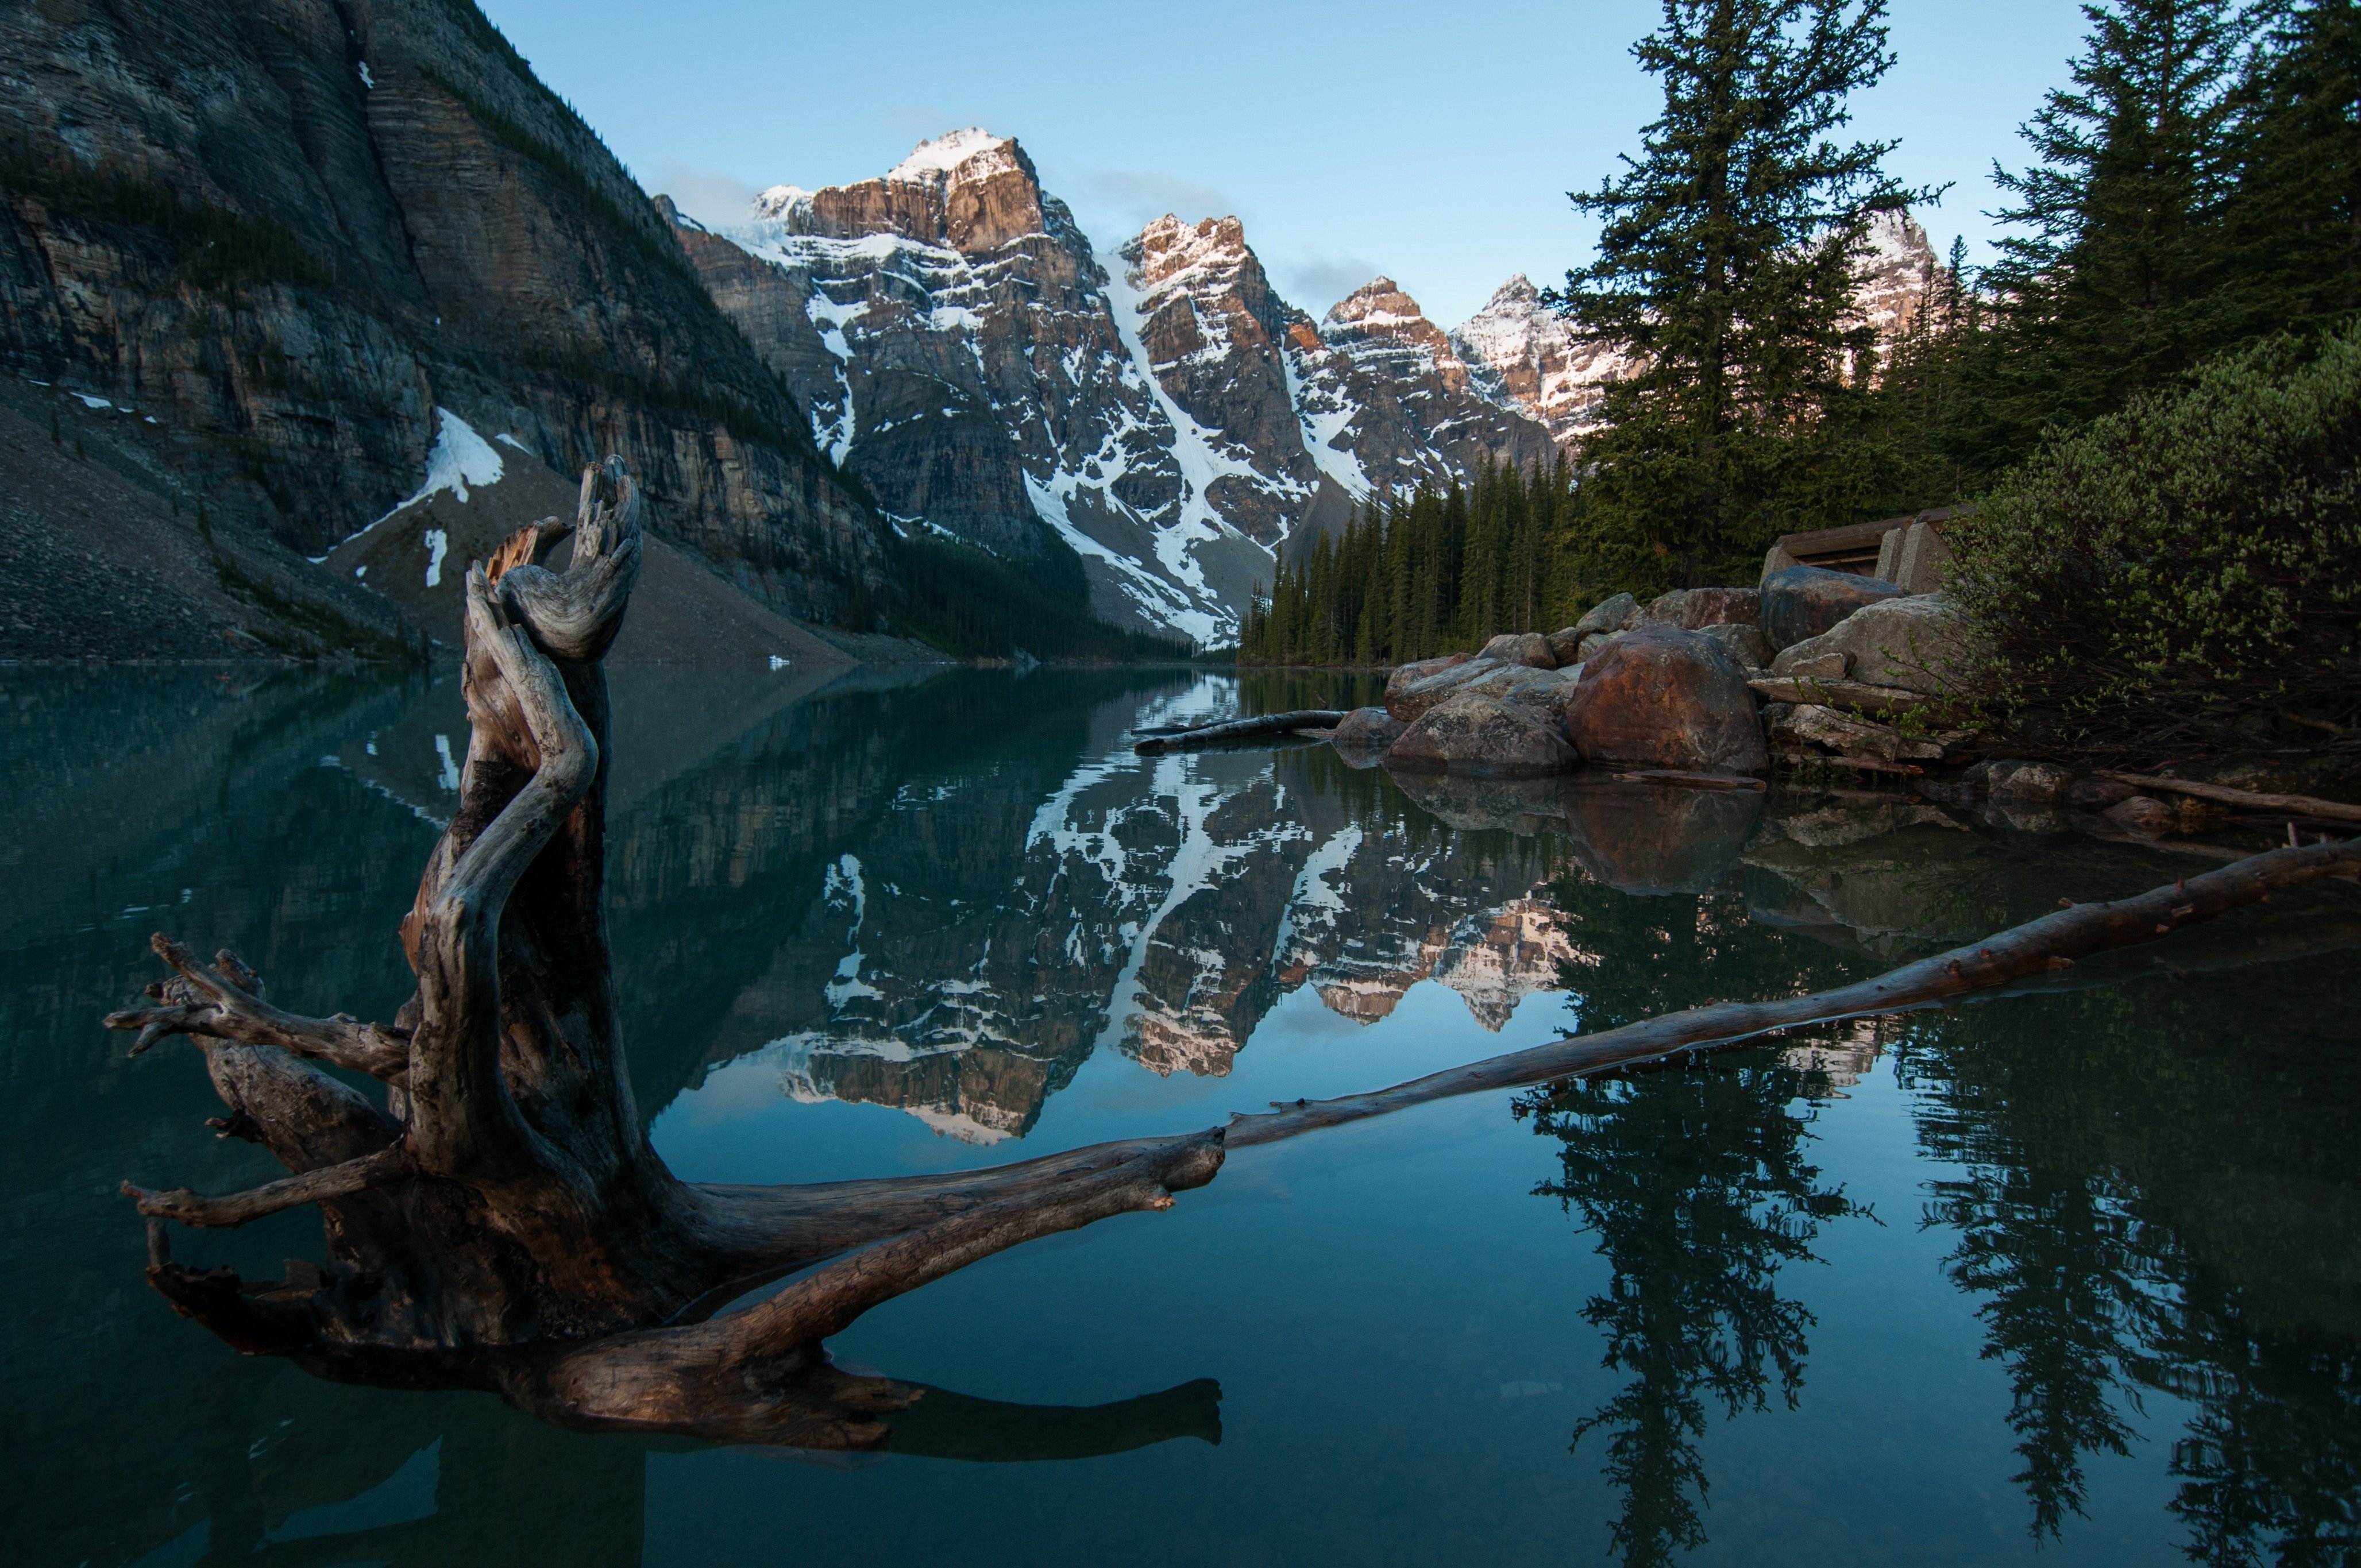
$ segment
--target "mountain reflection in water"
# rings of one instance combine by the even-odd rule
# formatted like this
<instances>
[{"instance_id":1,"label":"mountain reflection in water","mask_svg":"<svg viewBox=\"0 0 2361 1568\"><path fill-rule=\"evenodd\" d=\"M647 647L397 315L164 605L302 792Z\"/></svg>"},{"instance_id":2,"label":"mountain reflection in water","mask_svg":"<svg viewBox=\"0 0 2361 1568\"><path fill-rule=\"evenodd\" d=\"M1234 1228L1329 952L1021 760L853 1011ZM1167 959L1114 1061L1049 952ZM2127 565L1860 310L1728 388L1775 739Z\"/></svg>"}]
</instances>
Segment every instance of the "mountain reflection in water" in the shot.
<instances>
[{"instance_id":1,"label":"mountain reflection in water","mask_svg":"<svg viewBox=\"0 0 2361 1568\"><path fill-rule=\"evenodd\" d=\"M182 1048L129 1061L94 1020L137 990L150 928L237 949L290 1001L389 1016L410 989L391 934L438 828L467 730L452 680L10 671L0 675L0 1017L6 1021L0 1370L12 1559L41 1563L915 1561L1563 1562L2352 1562L2361 1548L2361 1060L2360 905L2332 888L2078 970L2038 993L1852 1025L1724 1057L1443 1107L1239 1156L1172 1213L1024 1250L916 1294L849 1333L839 1354L935 1385L882 1456L714 1449L555 1431L481 1397L335 1387L212 1343L140 1285L140 1234L113 1183L160 1172L219 1191L272 1174L257 1151L207 1131L201 1074ZM829 688L661 667L617 671L609 909L635 1091L667 1160L694 1179L765 1179L776 1160L846 1176L992 1162L1105 1136L1202 1126L1278 1094L1332 1092L1707 1001L1832 985L2056 906L2151 887L2183 866L2155 852L2019 835L1891 795L1695 795L1582 783L1392 779L1318 748L1135 759L1133 724L1367 697L1347 677L1305 686L1153 672L974 674ZM187 1245L261 1277L319 1250L317 1218L293 1213Z\"/></svg>"}]
</instances>

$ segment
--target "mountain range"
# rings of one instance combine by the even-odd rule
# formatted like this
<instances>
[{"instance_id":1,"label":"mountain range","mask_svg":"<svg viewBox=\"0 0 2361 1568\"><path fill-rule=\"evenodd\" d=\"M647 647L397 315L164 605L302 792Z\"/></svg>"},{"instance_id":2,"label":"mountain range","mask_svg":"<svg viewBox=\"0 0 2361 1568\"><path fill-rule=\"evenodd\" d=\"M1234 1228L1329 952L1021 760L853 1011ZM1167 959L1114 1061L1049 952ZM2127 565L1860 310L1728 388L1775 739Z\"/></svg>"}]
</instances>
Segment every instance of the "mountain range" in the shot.
<instances>
[{"instance_id":1,"label":"mountain range","mask_svg":"<svg viewBox=\"0 0 2361 1568\"><path fill-rule=\"evenodd\" d=\"M1091 612L1114 625L1221 643L1280 554L1339 526L1374 488L1462 479L1485 463L1548 464L1585 425L1616 359L1577 341L1521 275L1459 328L1442 329L1389 278L1374 278L1317 320L1279 296L1236 218L1162 218L1105 252L1082 233L1016 140L970 128L928 141L877 179L817 190L773 186L733 223L704 225L651 197L467 0L68 0L0 14L0 69L28 87L0 104L0 569L14 585L0 657L311 653L456 641L457 582L480 542L541 505L541 481L616 451L642 478L668 561L657 622L709 624L718 592L743 602L731 648L808 628L795 657L874 658L886 630L914 587L909 541L956 540L975 584L1079 581ZM1932 254L1907 222L1882 234L1873 275L1898 320Z\"/></svg>"}]
</instances>

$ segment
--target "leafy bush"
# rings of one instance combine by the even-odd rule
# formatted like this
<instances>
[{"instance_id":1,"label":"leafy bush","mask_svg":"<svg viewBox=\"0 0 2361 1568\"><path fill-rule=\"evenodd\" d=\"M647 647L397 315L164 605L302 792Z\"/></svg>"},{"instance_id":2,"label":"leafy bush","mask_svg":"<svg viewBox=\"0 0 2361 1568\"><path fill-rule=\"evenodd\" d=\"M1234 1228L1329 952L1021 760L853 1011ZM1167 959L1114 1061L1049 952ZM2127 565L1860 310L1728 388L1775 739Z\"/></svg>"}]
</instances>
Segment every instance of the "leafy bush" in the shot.
<instances>
[{"instance_id":1,"label":"leafy bush","mask_svg":"<svg viewBox=\"0 0 2361 1568\"><path fill-rule=\"evenodd\" d=\"M2361 685L2361 325L2308 339L2276 337L2207 362L2178 387L2149 394L2075 433L2053 435L1986 499L1982 515L1952 535L1957 559L1951 586L1974 633L1974 694L2058 751L2136 752L2158 758L2317 747L2326 734L2361 744L2351 728Z\"/></svg>"}]
</instances>

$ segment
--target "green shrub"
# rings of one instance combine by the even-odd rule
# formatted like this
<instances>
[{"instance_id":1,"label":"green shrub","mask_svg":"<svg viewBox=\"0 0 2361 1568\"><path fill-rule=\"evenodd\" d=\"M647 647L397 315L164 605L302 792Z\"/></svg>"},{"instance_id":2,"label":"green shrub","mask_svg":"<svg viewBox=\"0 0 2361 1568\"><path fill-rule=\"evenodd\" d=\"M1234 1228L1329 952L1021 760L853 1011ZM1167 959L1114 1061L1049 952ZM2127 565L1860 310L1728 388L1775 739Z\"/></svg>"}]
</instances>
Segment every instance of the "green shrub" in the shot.
<instances>
[{"instance_id":1,"label":"green shrub","mask_svg":"<svg viewBox=\"0 0 2361 1568\"><path fill-rule=\"evenodd\" d=\"M2270 339L2207 362L2185 380L2071 433L2053 434L1985 500L1981 516L1951 536L1957 557L1951 587L1973 633L1973 695L2055 751L2141 753L2152 759L2314 747L2328 734L2349 745L2361 678L2361 325L2330 334Z\"/></svg>"}]
</instances>

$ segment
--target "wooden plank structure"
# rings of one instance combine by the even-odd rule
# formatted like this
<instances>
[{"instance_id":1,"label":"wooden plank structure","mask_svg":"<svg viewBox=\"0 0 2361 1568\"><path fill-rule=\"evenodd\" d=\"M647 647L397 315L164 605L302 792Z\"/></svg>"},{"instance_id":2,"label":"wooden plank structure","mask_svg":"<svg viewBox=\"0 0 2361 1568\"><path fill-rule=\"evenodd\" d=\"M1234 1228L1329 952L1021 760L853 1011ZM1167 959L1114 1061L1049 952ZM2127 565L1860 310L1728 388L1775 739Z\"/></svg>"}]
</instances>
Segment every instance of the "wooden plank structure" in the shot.
<instances>
[{"instance_id":1,"label":"wooden plank structure","mask_svg":"<svg viewBox=\"0 0 2361 1568\"><path fill-rule=\"evenodd\" d=\"M1776 541L1766 571L1797 564L1864 576L1888 576L1897 569L1900 540L1915 526L1924 524L1938 538L1954 521L1973 514L1977 509L1971 503L1930 510L1909 515L1786 535Z\"/></svg>"}]
</instances>

